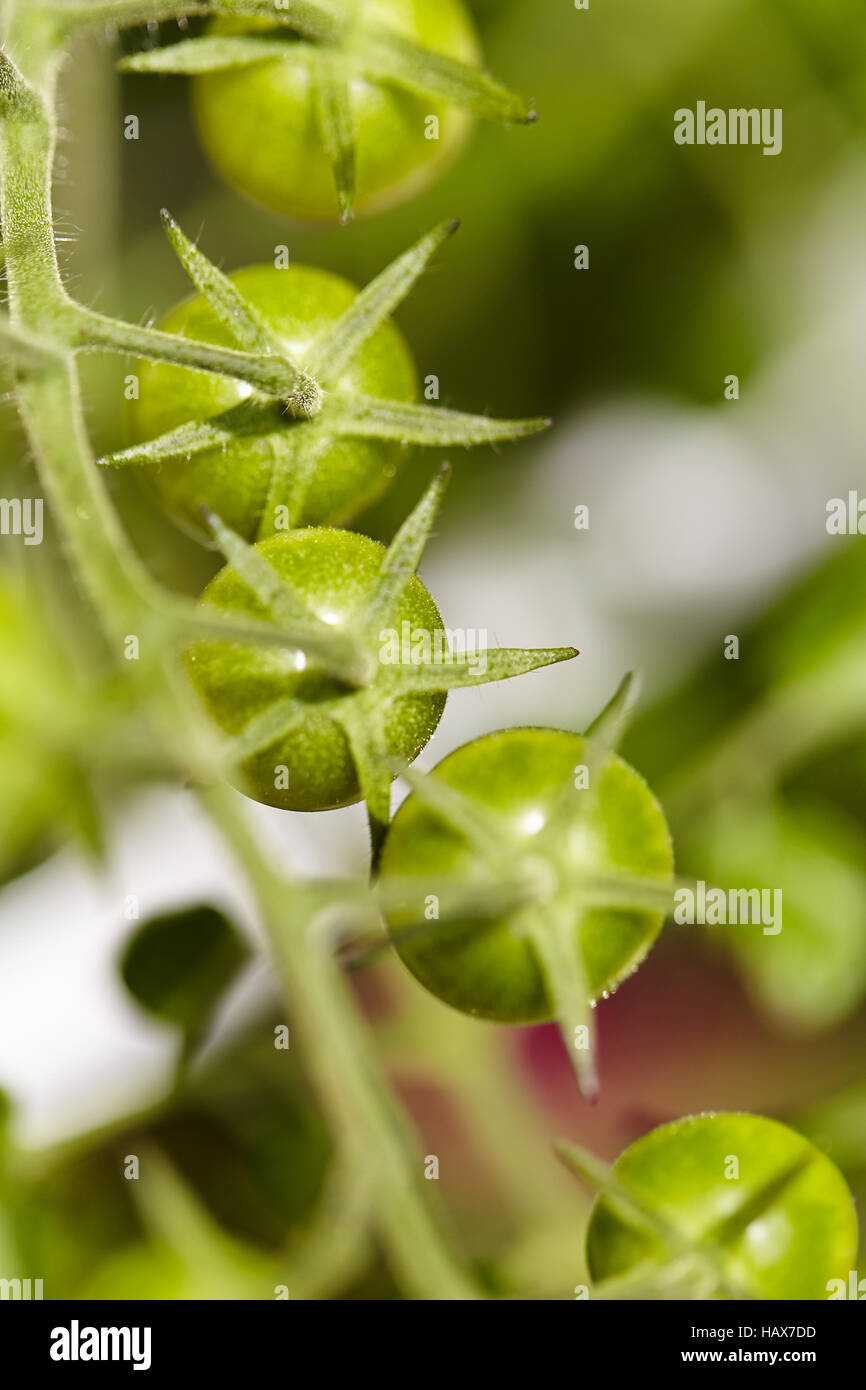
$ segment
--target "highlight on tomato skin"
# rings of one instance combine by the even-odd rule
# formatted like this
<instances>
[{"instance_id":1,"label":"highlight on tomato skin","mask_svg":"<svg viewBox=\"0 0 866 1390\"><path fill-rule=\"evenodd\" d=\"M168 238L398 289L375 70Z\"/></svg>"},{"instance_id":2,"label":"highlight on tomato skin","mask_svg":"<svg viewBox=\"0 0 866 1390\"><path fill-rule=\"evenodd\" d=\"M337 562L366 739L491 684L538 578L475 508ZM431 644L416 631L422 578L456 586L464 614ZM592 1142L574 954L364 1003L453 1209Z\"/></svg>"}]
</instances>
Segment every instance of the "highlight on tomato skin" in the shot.
<instances>
[{"instance_id":1,"label":"highlight on tomato skin","mask_svg":"<svg viewBox=\"0 0 866 1390\"><path fill-rule=\"evenodd\" d=\"M346 76L354 135L355 191L350 203L340 203L333 165L317 122L315 89L321 48L292 37L285 42L285 56L239 68L202 74L192 79L192 102L198 133L210 161L231 187L261 206L287 217L324 221L381 213L418 195L445 173L464 147L473 124L472 114L433 96L369 77L352 65L352 53L346 55ZM365 18L433 52L478 67L482 52L474 24L461 0L365 0ZM263 34L285 37L285 28L261 21L220 17L211 21L206 32L214 35Z\"/></svg>"},{"instance_id":2,"label":"highlight on tomato skin","mask_svg":"<svg viewBox=\"0 0 866 1390\"><path fill-rule=\"evenodd\" d=\"M627 1148L612 1167L610 1189L599 1194L590 1218L586 1244L589 1273L600 1291L619 1290L624 1297L630 1279L670 1284L668 1297L698 1296L706 1299L827 1300L836 1279L846 1280L856 1261L859 1228L852 1194L838 1168L819 1148L783 1123L753 1114L722 1113L687 1117L656 1128ZM676 1280L693 1289L690 1295L672 1292ZM568 1164L568 1145L562 1147Z\"/></svg>"}]
</instances>

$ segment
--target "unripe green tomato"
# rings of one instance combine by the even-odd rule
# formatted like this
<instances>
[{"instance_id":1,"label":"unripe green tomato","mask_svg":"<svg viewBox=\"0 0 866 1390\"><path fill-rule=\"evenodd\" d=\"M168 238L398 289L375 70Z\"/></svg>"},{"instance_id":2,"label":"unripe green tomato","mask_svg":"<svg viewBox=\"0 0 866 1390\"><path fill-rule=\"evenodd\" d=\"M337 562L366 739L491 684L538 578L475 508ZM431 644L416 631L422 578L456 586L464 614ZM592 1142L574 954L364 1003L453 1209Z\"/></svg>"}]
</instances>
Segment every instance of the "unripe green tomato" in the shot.
<instances>
[{"instance_id":1,"label":"unripe green tomato","mask_svg":"<svg viewBox=\"0 0 866 1390\"><path fill-rule=\"evenodd\" d=\"M616 1180L693 1247L713 1251L731 1286L756 1299L826 1299L828 1280L847 1277L857 1255L857 1221L851 1193L838 1169L824 1154L795 1131L778 1122L750 1114L719 1114L691 1117L658 1127L628 1148L615 1163ZM679 1252L637 1223L626 1220L621 1204L615 1209L602 1194L594 1205L587 1236L589 1272L595 1282L627 1274L640 1265L665 1264L676 1258ZM805 1166L751 1211L747 1205L804 1156ZM740 1209L753 1219L737 1220L735 1213Z\"/></svg>"},{"instance_id":2,"label":"unripe green tomato","mask_svg":"<svg viewBox=\"0 0 866 1390\"><path fill-rule=\"evenodd\" d=\"M458 749L436 766L434 775L506 817L522 839L511 860L537 860L551 875L551 894L574 902L582 877L615 867L645 878L669 878L673 866L670 836L660 807L639 775L614 754L599 776L598 805L565 851L549 854L544 839L545 818L584 761L586 742L579 734L543 728L519 728L486 735ZM533 1023L551 1019L554 1011L533 944L520 933L519 922L506 918L469 922L442 922L427 936L400 938L401 914L394 912L389 918L398 952L412 973L436 996L465 1013L506 1023ZM390 827L381 863L382 876L418 877L422 893L424 879L472 878L477 859L464 837L413 795L402 804ZM575 909L574 948L581 953L592 999L611 991L641 963L662 926L662 914L646 910L594 908L583 913Z\"/></svg>"},{"instance_id":3,"label":"unripe green tomato","mask_svg":"<svg viewBox=\"0 0 866 1390\"><path fill-rule=\"evenodd\" d=\"M309 718L302 726L245 762L240 789L267 805L290 810L312 811L332 809L354 803L360 796L357 774L343 729L316 709L322 701L337 697L352 698L338 682L292 651L272 646L247 647L241 644L208 641L196 644L187 656L192 679L216 722L228 735L237 735L254 718L278 700L291 697L310 704ZM320 617L334 627L351 626L356 612L374 588L386 551L379 543L356 533L320 527L275 535L256 547ZM404 761L414 759L434 733L445 704L444 694L397 697L388 707L384 726L389 756ZM202 596L202 604L230 615L268 620L267 610L228 565L214 578ZM432 633L444 628L438 610L424 585L413 576L401 600L393 625L399 629L402 622ZM386 699L390 667L382 666L378 679ZM277 784L286 779L276 773L280 767L288 770L288 788Z\"/></svg>"},{"instance_id":4,"label":"unripe green tomato","mask_svg":"<svg viewBox=\"0 0 866 1390\"><path fill-rule=\"evenodd\" d=\"M316 122L311 67L318 55L317 47L294 40L284 27L248 19L217 18L207 28L211 34L254 33L285 34L286 58L195 76L192 85L195 119L202 143L214 166L233 188L268 209L290 217L329 221L340 216L334 177ZM370 80L359 72L351 79L351 97L356 127L356 212L368 215L412 198L437 179L450 165L467 139L472 120L463 110L425 95L417 95L395 84ZM480 62L480 47L474 27L460 0L363 0L365 22L378 22L430 50L475 66ZM438 138L428 138L430 116L439 121Z\"/></svg>"},{"instance_id":5,"label":"unripe green tomato","mask_svg":"<svg viewBox=\"0 0 866 1390\"><path fill-rule=\"evenodd\" d=\"M267 499L273 459L268 439L250 436L235 439L230 448L212 450L150 467L149 474L165 507L196 533L204 531L200 506L204 502L228 525L248 540L253 540ZM268 325L282 337L290 354L302 363L308 346L350 307L358 290L343 278L315 268L293 265L283 270L266 264L239 269L230 277ZM139 363L139 399L128 403L127 428L130 443L143 443L192 420L204 421L252 396L248 384L223 376L161 362ZM307 525L342 524L386 489L406 451L400 444L353 438L334 439L318 463L299 523ZM402 401L414 401L418 393L415 365L401 332L390 320L374 332L346 368L339 389ZM165 331L227 347L238 345L202 296L193 296L174 308L159 325ZM311 428L305 421L290 423L276 400L272 403L274 431Z\"/></svg>"}]
</instances>

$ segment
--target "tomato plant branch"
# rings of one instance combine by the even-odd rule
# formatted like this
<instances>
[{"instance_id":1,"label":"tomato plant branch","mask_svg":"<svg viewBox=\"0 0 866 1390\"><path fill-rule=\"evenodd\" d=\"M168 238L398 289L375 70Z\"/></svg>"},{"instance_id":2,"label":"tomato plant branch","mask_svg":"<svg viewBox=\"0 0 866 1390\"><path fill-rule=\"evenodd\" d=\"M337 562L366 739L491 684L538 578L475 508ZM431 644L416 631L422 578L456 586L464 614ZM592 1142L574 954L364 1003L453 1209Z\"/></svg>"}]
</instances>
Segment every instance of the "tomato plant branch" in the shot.
<instances>
[{"instance_id":1,"label":"tomato plant branch","mask_svg":"<svg viewBox=\"0 0 866 1390\"><path fill-rule=\"evenodd\" d=\"M249 831L235 795L223 787L212 787L200 793L208 810L222 829L270 921L277 926L272 941L289 1005L304 1037L320 1039L320 1045L310 1049L307 1060L318 1090L339 1126L338 1132L355 1148L357 1162L371 1167L375 1185L373 1199L378 1221L401 1284L423 1299L471 1299L480 1296L472 1283L456 1267L447 1253L429 1206L419 1191L422 1174L407 1121L385 1082L369 1036L357 1012L327 939L317 935L315 919L306 921L301 929L285 915L287 883L268 866Z\"/></svg>"},{"instance_id":2,"label":"tomato plant branch","mask_svg":"<svg viewBox=\"0 0 866 1390\"><path fill-rule=\"evenodd\" d=\"M166 638L177 636L176 623L166 620L156 589L125 537L96 466L86 432L75 364L66 336L70 303L62 286L53 241L50 191L55 139L54 80L60 55L57 34L30 8L14 10L11 28L28 69L23 77L4 54L0 63L0 188L9 292L10 331L45 346L25 368L17 366L17 397L41 478L76 573L81 579L111 641L117 642L128 632L147 633L137 676L167 723L174 723L176 739L198 748L206 742ZM335 962L309 932L293 930L292 887L265 864L235 807L235 792L206 787L201 796L234 848L255 890L325 1107L341 1138L348 1134L357 1143L359 1164L375 1155L380 1228L400 1279L422 1297L472 1298L476 1291L455 1265L418 1188L421 1170L405 1119L389 1091Z\"/></svg>"},{"instance_id":3,"label":"tomato plant branch","mask_svg":"<svg viewBox=\"0 0 866 1390\"><path fill-rule=\"evenodd\" d=\"M284 400L287 414L307 417L316 412L310 401L310 378L285 357L274 354L256 354L200 342L109 317L76 305L69 316L72 346L81 349L103 349L234 377Z\"/></svg>"}]
</instances>

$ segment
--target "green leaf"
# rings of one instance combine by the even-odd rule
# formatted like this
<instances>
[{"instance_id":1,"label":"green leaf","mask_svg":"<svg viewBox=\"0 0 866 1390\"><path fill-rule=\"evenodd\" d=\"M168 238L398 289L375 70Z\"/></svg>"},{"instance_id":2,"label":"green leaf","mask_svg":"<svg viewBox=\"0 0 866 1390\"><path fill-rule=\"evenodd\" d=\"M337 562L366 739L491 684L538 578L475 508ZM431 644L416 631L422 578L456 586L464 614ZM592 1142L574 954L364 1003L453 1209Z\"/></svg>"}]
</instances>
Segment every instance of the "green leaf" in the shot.
<instances>
[{"instance_id":1,"label":"green leaf","mask_svg":"<svg viewBox=\"0 0 866 1390\"><path fill-rule=\"evenodd\" d=\"M196 1191L179 1174L163 1153L152 1147L143 1147L140 1155L141 1167L140 1180L132 1185L144 1228L155 1242L157 1250L170 1252L179 1263L180 1289L174 1296L193 1300L247 1300L273 1297L276 1271L272 1260L267 1254L229 1234L216 1222Z\"/></svg>"},{"instance_id":2,"label":"green leaf","mask_svg":"<svg viewBox=\"0 0 866 1390\"><path fill-rule=\"evenodd\" d=\"M348 364L364 344L406 298L440 246L460 226L457 221L442 224L423 237L363 289L343 316L314 343L310 356L310 370L326 384L336 385Z\"/></svg>"},{"instance_id":3,"label":"green leaf","mask_svg":"<svg viewBox=\"0 0 866 1390\"><path fill-rule=\"evenodd\" d=\"M387 439L435 447L450 446L470 447L487 443L507 442L539 433L550 427L551 420L538 418L518 421L489 419L485 416L475 416L442 408L388 401L356 393L351 396L340 394L329 397L326 407L328 427L334 434L355 437Z\"/></svg>"},{"instance_id":4,"label":"green leaf","mask_svg":"<svg viewBox=\"0 0 866 1390\"><path fill-rule=\"evenodd\" d=\"M131 994L144 1009L169 1023L176 1025L195 1040L202 1036L218 1003L249 957L248 947L225 916L211 907L202 906L150 919L143 924L127 945L121 963L122 977Z\"/></svg>"},{"instance_id":5,"label":"green leaf","mask_svg":"<svg viewBox=\"0 0 866 1390\"><path fill-rule=\"evenodd\" d=\"M862 829L830 803L751 802L742 798L709 811L681 831L680 861L723 890L726 922L699 928L732 952L743 969L752 992L761 1008L783 1027L806 1031L824 1030L852 1015L866 993L866 875L863 870ZM749 903L748 913L740 913L739 891L765 895ZM728 921L730 902L736 905L738 921Z\"/></svg>"}]
</instances>

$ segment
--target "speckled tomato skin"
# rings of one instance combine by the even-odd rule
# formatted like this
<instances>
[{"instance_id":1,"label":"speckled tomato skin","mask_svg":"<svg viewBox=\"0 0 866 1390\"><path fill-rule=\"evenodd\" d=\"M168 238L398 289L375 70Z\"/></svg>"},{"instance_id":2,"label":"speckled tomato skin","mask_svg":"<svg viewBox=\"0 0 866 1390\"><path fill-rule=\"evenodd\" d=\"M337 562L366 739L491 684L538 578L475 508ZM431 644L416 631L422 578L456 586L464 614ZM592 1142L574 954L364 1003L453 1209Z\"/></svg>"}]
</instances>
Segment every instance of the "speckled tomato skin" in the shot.
<instances>
[{"instance_id":1,"label":"speckled tomato skin","mask_svg":"<svg viewBox=\"0 0 866 1390\"><path fill-rule=\"evenodd\" d=\"M285 216L314 220L335 220L340 213L333 174L316 127L310 87L310 58L316 55L309 44L288 42L285 59L195 77L192 83L194 114L201 141L213 165L231 186L260 205ZM358 130L356 211L360 216L382 211L416 196L448 168L465 143L472 119L458 108L390 84L371 81L358 74L351 88ZM474 65L480 63L480 46L473 24L460 0L364 0L365 16L434 51ZM275 31L270 23L220 18L209 24L211 33ZM425 123L430 115L439 120L439 140L425 138Z\"/></svg>"},{"instance_id":2,"label":"speckled tomato skin","mask_svg":"<svg viewBox=\"0 0 866 1390\"><path fill-rule=\"evenodd\" d=\"M149 468L148 473L165 508L196 534L203 532L201 505L204 501L225 523L249 540L254 540L267 495L272 462L268 441L241 437L228 450L213 450ZM280 335L297 361L316 337L337 320L353 302L358 289L343 278L315 268L295 264L283 270L266 264L240 269L230 277L270 327ZM251 396L250 388L237 380L166 363L143 362L138 365L139 399L127 403L126 430L128 443L142 443L192 420L206 420ZM340 525L376 498L388 486L407 451L402 445L362 439L335 439L319 462L300 522L305 525ZM400 331L389 320L371 336L344 373L339 389L408 402L418 399L418 381L412 357ZM169 313L158 326L165 331L236 349L232 336L201 296L192 296ZM274 429L309 428L304 422L292 426L273 402Z\"/></svg>"},{"instance_id":3,"label":"speckled tomato skin","mask_svg":"<svg viewBox=\"0 0 866 1390\"><path fill-rule=\"evenodd\" d=\"M334 722L315 712L316 703L339 693L342 687L311 664L299 672L295 653L271 646L247 647L241 644L202 642L191 649L186 660L194 683L216 723L229 735L235 735L276 699L292 696L310 702L310 717L302 727L245 762L238 788L270 807L306 811L334 809L358 801L360 794L356 772L343 731ZM325 528L312 528L276 535L258 544L260 551L320 617L350 623L352 614L371 592L386 552L383 546L360 534ZM444 695L401 697L393 702L386 719L386 737L391 757L405 761L415 758L434 733L445 704ZM268 619L267 611L228 565L214 578L202 596L202 604L228 614ZM413 577L400 604L394 626L407 620L413 627L435 632L443 627L439 612L421 581ZM275 786L277 767L289 769L289 788Z\"/></svg>"},{"instance_id":4,"label":"speckled tomato skin","mask_svg":"<svg viewBox=\"0 0 866 1390\"><path fill-rule=\"evenodd\" d=\"M494 918L480 927L478 922L441 924L429 940L417 938L396 945L405 964L433 994L463 1012L506 1023L532 1023L551 1019L553 1010L534 949L511 930L508 920ZM580 735L552 729L524 728L493 733L469 743L445 758L435 769L435 775L520 823L527 815L552 805L583 758L584 741ZM599 859L646 877L665 879L671 875L673 864L670 836L660 807L637 772L615 757L603 772L599 790L601 819L594 831ZM386 840L381 867L382 875L444 877L470 875L474 866L466 841L413 796L397 812ZM662 926L663 916L652 911L592 910L575 929L575 949L581 949L593 998L615 988L644 958ZM395 931L402 921L396 912L389 921Z\"/></svg>"},{"instance_id":5,"label":"speckled tomato skin","mask_svg":"<svg viewBox=\"0 0 866 1390\"><path fill-rule=\"evenodd\" d=\"M851 1194L840 1172L823 1153L786 1125L755 1115L721 1114L690 1117L657 1128L626 1149L614 1167L619 1180L678 1230L697 1239L745 1199L796 1160L799 1152L810 1151L810 1163L776 1196L767 1213L730 1244L725 1266L729 1276L758 1299L827 1299L829 1279L847 1279L857 1254L857 1220ZM626 1224L604 1198L597 1199L586 1236L590 1275L596 1282L628 1272L642 1262L669 1257L659 1240ZM738 1178L729 1178L732 1158L738 1163Z\"/></svg>"}]
</instances>

